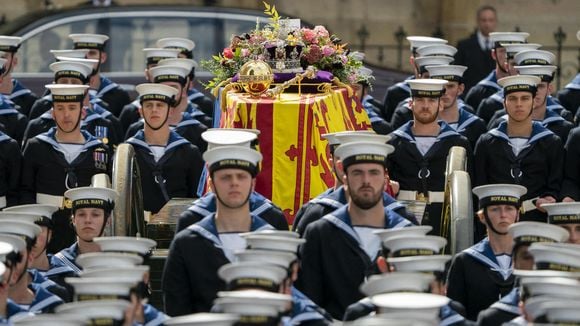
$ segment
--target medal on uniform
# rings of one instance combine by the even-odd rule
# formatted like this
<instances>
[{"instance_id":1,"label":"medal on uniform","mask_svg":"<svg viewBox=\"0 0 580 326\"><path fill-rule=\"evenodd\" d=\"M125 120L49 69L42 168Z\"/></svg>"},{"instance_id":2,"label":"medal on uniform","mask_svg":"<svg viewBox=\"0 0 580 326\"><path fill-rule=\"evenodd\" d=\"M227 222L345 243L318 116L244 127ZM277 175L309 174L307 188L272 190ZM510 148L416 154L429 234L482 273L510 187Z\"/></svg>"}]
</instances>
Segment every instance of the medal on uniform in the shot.
<instances>
[{"instance_id":1,"label":"medal on uniform","mask_svg":"<svg viewBox=\"0 0 580 326\"><path fill-rule=\"evenodd\" d=\"M102 170L107 170L107 167L108 155L105 149L101 148L97 148L93 153L93 157L95 166L95 168Z\"/></svg>"},{"instance_id":2,"label":"medal on uniform","mask_svg":"<svg viewBox=\"0 0 580 326\"><path fill-rule=\"evenodd\" d=\"M109 141L107 137L108 135L108 128L104 126L96 126L95 129L95 137L105 144L108 144Z\"/></svg>"}]
</instances>

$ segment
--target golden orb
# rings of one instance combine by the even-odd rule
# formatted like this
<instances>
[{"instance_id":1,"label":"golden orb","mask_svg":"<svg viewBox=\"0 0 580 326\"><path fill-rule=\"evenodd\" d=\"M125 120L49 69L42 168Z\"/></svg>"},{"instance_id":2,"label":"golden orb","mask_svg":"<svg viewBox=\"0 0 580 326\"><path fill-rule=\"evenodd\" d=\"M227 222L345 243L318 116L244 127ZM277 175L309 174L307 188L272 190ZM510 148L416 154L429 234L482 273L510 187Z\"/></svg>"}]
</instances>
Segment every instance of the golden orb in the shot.
<instances>
[{"instance_id":1,"label":"golden orb","mask_svg":"<svg viewBox=\"0 0 580 326\"><path fill-rule=\"evenodd\" d=\"M271 67L266 62L259 60L252 60L245 63L241 68L239 72L239 79L245 91L254 97L258 97L269 89L270 86L273 81L273 73Z\"/></svg>"}]
</instances>

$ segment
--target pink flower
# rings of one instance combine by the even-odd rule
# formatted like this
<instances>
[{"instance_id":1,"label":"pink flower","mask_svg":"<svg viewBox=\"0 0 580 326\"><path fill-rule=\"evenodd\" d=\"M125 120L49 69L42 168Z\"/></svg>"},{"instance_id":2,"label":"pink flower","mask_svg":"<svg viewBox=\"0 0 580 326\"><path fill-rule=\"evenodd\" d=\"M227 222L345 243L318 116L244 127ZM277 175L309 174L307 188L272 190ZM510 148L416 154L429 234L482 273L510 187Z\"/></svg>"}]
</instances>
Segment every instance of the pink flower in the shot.
<instances>
[{"instance_id":1,"label":"pink flower","mask_svg":"<svg viewBox=\"0 0 580 326\"><path fill-rule=\"evenodd\" d=\"M226 58L231 59L234 57L234 54L231 48L227 47L229 48L224 48L223 52L223 56Z\"/></svg>"},{"instance_id":2,"label":"pink flower","mask_svg":"<svg viewBox=\"0 0 580 326\"><path fill-rule=\"evenodd\" d=\"M346 65L348 61L348 60L347 56L343 55L341 55L339 56L342 62L342 63Z\"/></svg>"},{"instance_id":3,"label":"pink flower","mask_svg":"<svg viewBox=\"0 0 580 326\"><path fill-rule=\"evenodd\" d=\"M329 33L324 26L318 25L314 27L314 31L318 37L323 38L327 38L329 37Z\"/></svg>"},{"instance_id":4,"label":"pink flower","mask_svg":"<svg viewBox=\"0 0 580 326\"><path fill-rule=\"evenodd\" d=\"M307 53L305 53L304 57L309 64L313 64L319 62L323 55L321 48L319 46L315 45L311 45L308 50Z\"/></svg>"},{"instance_id":5,"label":"pink flower","mask_svg":"<svg viewBox=\"0 0 580 326\"><path fill-rule=\"evenodd\" d=\"M331 46L323 46L322 51L323 55L326 57L330 56L335 53L335 48Z\"/></svg>"},{"instance_id":6,"label":"pink flower","mask_svg":"<svg viewBox=\"0 0 580 326\"><path fill-rule=\"evenodd\" d=\"M240 53L242 57L246 57L250 55L250 50L246 48L242 48Z\"/></svg>"},{"instance_id":7,"label":"pink flower","mask_svg":"<svg viewBox=\"0 0 580 326\"><path fill-rule=\"evenodd\" d=\"M302 30L303 38L306 42L311 43L317 43L316 37L316 33L313 30L304 28Z\"/></svg>"}]
</instances>

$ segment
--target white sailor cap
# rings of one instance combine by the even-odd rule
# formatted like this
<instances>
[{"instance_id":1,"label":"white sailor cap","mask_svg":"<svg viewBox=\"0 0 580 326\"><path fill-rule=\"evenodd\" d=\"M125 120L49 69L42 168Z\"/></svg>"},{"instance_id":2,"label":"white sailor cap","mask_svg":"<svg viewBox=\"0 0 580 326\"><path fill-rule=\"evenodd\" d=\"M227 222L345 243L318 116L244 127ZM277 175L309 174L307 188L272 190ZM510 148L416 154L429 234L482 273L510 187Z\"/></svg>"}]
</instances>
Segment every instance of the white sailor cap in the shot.
<instances>
[{"instance_id":1,"label":"white sailor cap","mask_svg":"<svg viewBox=\"0 0 580 326\"><path fill-rule=\"evenodd\" d=\"M191 57L191 53L195 46L195 42L189 39L183 38L173 37L168 38L164 38L160 39L156 42L156 46L160 48L172 48L181 50L186 56Z\"/></svg>"},{"instance_id":2,"label":"white sailor cap","mask_svg":"<svg viewBox=\"0 0 580 326\"><path fill-rule=\"evenodd\" d=\"M80 85L58 84L49 84L44 86L51 91L53 102L81 102L85 97L86 92L89 88L89 85Z\"/></svg>"},{"instance_id":3,"label":"white sailor cap","mask_svg":"<svg viewBox=\"0 0 580 326\"><path fill-rule=\"evenodd\" d=\"M340 157L345 171L351 164L368 163L374 163L382 165L386 165L386 157L395 150L393 146L388 144L365 141L360 141L358 142L353 142L339 145L335 151L335 156Z\"/></svg>"},{"instance_id":4,"label":"white sailor cap","mask_svg":"<svg viewBox=\"0 0 580 326\"><path fill-rule=\"evenodd\" d=\"M297 253L298 246L306 242L306 240L301 238L297 238L289 235L283 236L275 234L271 234L260 232L252 232L250 233L245 233L240 235L246 240L248 250L249 249L259 249L277 251L281 251L293 253Z\"/></svg>"},{"instance_id":5,"label":"white sailor cap","mask_svg":"<svg viewBox=\"0 0 580 326\"><path fill-rule=\"evenodd\" d=\"M374 231L372 232L380 238L382 242L395 237L424 236L433 229L428 225L423 225L421 226L411 226L402 228L392 229L383 229Z\"/></svg>"},{"instance_id":6,"label":"white sailor cap","mask_svg":"<svg viewBox=\"0 0 580 326\"><path fill-rule=\"evenodd\" d=\"M445 296L428 293L418 293L397 292L393 293L387 293L375 295L370 298L373 304L375 304L378 308L379 312L383 313L384 312L405 311L411 314L415 312L423 312L432 314L433 318L438 318L439 314L440 308L448 304L450 299Z\"/></svg>"},{"instance_id":7,"label":"white sailor cap","mask_svg":"<svg viewBox=\"0 0 580 326\"><path fill-rule=\"evenodd\" d=\"M290 295L257 290L246 290L244 291L222 291L218 292L218 297L214 302L218 310L227 313L240 314L242 323L245 317L251 316L278 317L279 314L287 309L288 304L293 300Z\"/></svg>"},{"instance_id":8,"label":"white sailor cap","mask_svg":"<svg viewBox=\"0 0 580 326\"><path fill-rule=\"evenodd\" d=\"M166 58L168 59L163 59L158 62L158 65L161 66L167 65L172 66L180 66L187 70L191 72L193 69L198 67L198 63L194 60L193 59L179 58Z\"/></svg>"},{"instance_id":9,"label":"white sailor cap","mask_svg":"<svg viewBox=\"0 0 580 326\"><path fill-rule=\"evenodd\" d=\"M92 69L96 68L99 62L99 61L95 59L79 58L62 56L58 56L57 58L57 62L64 61L80 63L84 64L91 67Z\"/></svg>"},{"instance_id":10,"label":"white sailor cap","mask_svg":"<svg viewBox=\"0 0 580 326\"><path fill-rule=\"evenodd\" d=\"M542 82L548 82L548 83L552 81L557 67L552 65L527 65L525 66L515 66L515 70L516 69L520 75L529 75L536 76L540 78Z\"/></svg>"},{"instance_id":11,"label":"white sailor cap","mask_svg":"<svg viewBox=\"0 0 580 326\"><path fill-rule=\"evenodd\" d=\"M11 220L5 219L7 220L0 220L0 234L11 234L19 236L24 236L30 239L35 239L41 232L41 228L37 225L32 222L26 221L21 221Z\"/></svg>"},{"instance_id":12,"label":"white sailor cap","mask_svg":"<svg viewBox=\"0 0 580 326\"><path fill-rule=\"evenodd\" d=\"M142 255L146 255L157 245L157 241L147 238L138 237L120 236L110 236L108 237L98 237L93 239L94 242L97 243L103 252L119 252L136 253Z\"/></svg>"},{"instance_id":13,"label":"white sailor cap","mask_svg":"<svg viewBox=\"0 0 580 326\"><path fill-rule=\"evenodd\" d=\"M151 268L147 265L137 265L139 266L121 267L112 267L94 268L86 270L81 271L79 275L82 278L108 278L117 280L121 281L131 282L135 284L143 280L144 276Z\"/></svg>"},{"instance_id":14,"label":"white sailor cap","mask_svg":"<svg viewBox=\"0 0 580 326\"><path fill-rule=\"evenodd\" d=\"M51 50L49 51L54 57L57 61L60 60L59 57L74 58L85 59L87 55L90 50L88 49L65 49L61 50Z\"/></svg>"},{"instance_id":15,"label":"white sailor cap","mask_svg":"<svg viewBox=\"0 0 580 326\"><path fill-rule=\"evenodd\" d=\"M527 50L516 53L514 57L515 62L520 66L529 65L551 65L555 59L555 55L551 52L543 50Z\"/></svg>"},{"instance_id":16,"label":"white sailor cap","mask_svg":"<svg viewBox=\"0 0 580 326\"><path fill-rule=\"evenodd\" d=\"M218 269L218 276L225 281L229 290L254 289L259 289L272 292L278 292L280 284L288 275L287 269L272 263L266 263L255 261L246 261L244 262L235 262L224 265Z\"/></svg>"},{"instance_id":17,"label":"white sailor cap","mask_svg":"<svg viewBox=\"0 0 580 326\"><path fill-rule=\"evenodd\" d=\"M437 56L442 55L452 57L456 54L457 50L456 48L450 45L446 44L432 44L428 45L422 46L416 49L416 53L417 53L419 57L432 56Z\"/></svg>"},{"instance_id":18,"label":"white sailor cap","mask_svg":"<svg viewBox=\"0 0 580 326\"><path fill-rule=\"evenodd\" d=\"M408 36L406 39L408 40L410 44L410 48L413 53L415 53L416 49L423 46L437 44L447 44L448 42L447 40L439 38L423 36Z\"/></svg>"},{"instance_id":19,"label":"white sailor cap","mask_svg":"<svg viewBox=\"0 0 580 326\"><path fill-rule=\"evenodd\" d=\"M300 239L300 234L296 232L292 231L288 231L272 229L263 229L261 230L243 233L239 234L243 237L245 237L249 235L261 235L265 236L276 237L275 240L279 239L277 237L296 239Z\"/></svg>"},{"instance_id":20,"label":"white sailor cap","mask_svg":"<svg viewBox=\"0 0 580 326\"><path fill-rule=\"evenodd\" d=\"M101 34L71 34L68 36L73 42L73 49L94 49L103 50L106 43L109 38L109 36Z\"/></svg>"},{"instance_id":21,"label":"white sailor cap","mask_svg":"<svg viewBox=\"0 0 580 326\"><path fill-rule=\"evenodd\" d=\"M81 315L93 320L103 321L105 319L109 319L117 321L122 321L124 318L124 314L130 303L129 301L116 299L118 300L94 300L66 303L56 307L55 312L59 315L71 315L69 314L77 315Z\"/></svg>"},{"instance_id":22,"label":"white sailor cap","mask_svg":"<svg viewBox=\"0 0 580 326\"><path fill-rule=\"evenodd\" d=\"M522 51L535 50L536 50L541 47L541 44L533 43L501 43L501 46L505 48L508 58L514 58L515 54Z\"/></svg>"},{"instance_id":23,"label":"white sailor cap","mask_svg":"<svg viewBox=\"0 0 580 326\"><path fill-rule=\"evenodd\" d=\"M207 164L210 172L228 168L246 170L254 177L258 174L258 165L262 158L262 154L254 149L240 146L221 146L206 151L203 155L203 159Z\"/></svg>"},{"instance_id":24,"label":"white sailor cap","mask_svg":"<svg viewBox=\"0 0 580 326\"><path fill-rule=\"evenodd\" d=\"M415 79L406 81L411 89L411 97L441 97L444 92L444 86L448 83L446 80L438 79Z\"/></svg>"},{"instance_id":25,"label":"white sailor cap","mask_svg":"<svg viewBox=\"0 0 580 326\"><path fill-rule=\"evenodd\" d=\"M175 88L167 85L155 83L144 83L136 86L136 90L139 95L139 99L141 103L145 101L153 100L160 101L167 103L171 105L175 100L178 90Z\"/></svg>"},{"instance_id":26,"label":"white sailor cap","mask_svg":"<svg viewBox=\"0 0 580 326\"><path fill-rule=\"evenodd\" d=\"M8 207L3 209L3 212L13 212L28 213L33 214L39 216L44 216L50 218L54 212L56 212L59 208L55 206L51 205L43 204L27 204L25 205L21 205Z\"/></svg>"},{"instance_id":27,"label":"white sailor cap","mask_svg":"<svg viewBox=\"0 0 580 326\"><path fill-rule=\"evenodd\" d=\"M208 150L222 146L241 146L251 148L252 143L257 139L257 134L246 129L230 129L212 128L207 130L201 134L202 139L207 142L208 146Z\"/></svg>"},{"instance_id":28,"label":"white sailor cap","mask_svg":"<svg viewBox=\"0 0 580 326\"><path fill-rule=\"evenodd\" d=\"M383 293L400 292L425 292L429 290L430 283L435 280L434 275L418 272L393 272L377 275L373 275L366 280L360 287L360 292L369 297Z\"/></svg>"},{"instance_id":29,"label":"white sailor cap","mask_svg":"<svg viewBox=\"0 0 580 326\"><path fill-rule=\"evenodd\" d=\"M527 92L536 93L537 85L540 84L541 80L538 76L524 75L517 75L515 76L510 76L502 78L498 80L498 84L503 87L504 95L505 96L508 94L515 92Z\"/></svg>"},{"instance_id":30,"label":"white sailor cap","mask_svg":"<svg viewBox=\"0 0 580 326\"><path fill-rule=\"evenodd\" d=\"M35 223L41 221L42 221L42 217L40 215L29 213L18 212L4 211L0 211L0 221L5 221L9 220L14 221L21 221L31 223Z\"/></svg>"},{"instance_id":31,"label":"white sailor cap","mask_svg":"<svg viewBox=\"0 0 580 326\"><path fill-rule=\"evenodd\" d=\"M184 85L191 71L179 65L158 65L148 70L155 83L170 82L176 82Z\"/></svg>"},{"instance_id":32,"label":"white sailor cap","mask_svg":"<svg viewBox=\"0 0 580 326\"><path fill-rule=\"evenodd\" d=\"M19 48L21 44L22 40L22 38L21 37L11 36L0 35L0 51L7 52L16 53Z\"/></svg>"},{"instance_id":33,"label":"white sailor cap","mask_svg":"<svg viewBox=\"0 0 580 326\"><path fill-rule=\"evenodd\" d=\"M425 235L423 236L410 236L392 237L382 242L384 248L389 252L390 256L396 257L419 256L435 255L439 253L443 247L447 244L447 240L444 237Z\"/></svg>"},{"instance_id":34,"label":"white sailor cap","mask_svg":"<svg viewBox=\"0 0 580 326\"><path fill-rule=\"evenodd\" d=\"M373 131L366 131L363 130L359 131L348 131L335 133L333 134L339 144L344 144L356 142L369 142L373 143L384 144L388 142L391 138L391 136L378 134Z\"/></svg>"},{"instance_id":35,"label":"white sailor cap","mask_svg":"<svg viewBox=\"0 0 580 326\"><path fill-rule=\"evenodd\" d=\"M65 191L64 196L72 201L72 208L73 212L79 208L102 208L106 211L114 209L114 204L118 196L118 192L112 189L103 187L79 187Z\"/></svg>"},{"instance_id":36,"label":"white sailor cap","mask_svg":"<svg viewBox=\"0 0 580 326\"><path fill-rule=\"evenodd\" d=\"M557 297L549 296L537 296L528 298L525 302L525 311L529 318L533 321L539 320L539 318L546 315L545 305L546 303L561 300ZM538 323L534 323L534 325L539 326L547 326L549 325Z\"/></svg>"},{"instance_id":37,"label":"white sailor cap","mask_svg":"<svg viewBox=\"0 0 580 326\"><path fill-rule=\"evenodd\" d=\"M473 192L479 199L479 205L481 209L490 205L499 205L503 204L512 205L519 207L520 203L520 197L524 195L528 190L524 187L519 185L509 184L490 184L473 188ZM513 77L519 77L518 75Z\"/></svg>"},{"instance_id":38,"label":"white sailor cap","mask_svg":"<svg viewBox=\"0 0 580 326\"><path fill-rule=\"evenodd\" d=\"M97 252L92 252L79 255L75 261L75 262L85 270L98 268L113 267L131 267L142 264L143 258L137 254L127 253L98 252Z\"/></svg>"},{"instance_id":39,"label":"white sailor cap","mask_svg":"<svg viewBox=\"0 0 580 326\"><path fill-rule=\"evenodd\" d=\"M26 248L26 244L25 240L21 237L16 235L0 233L0 242L9 244L11 247L11 251L18 252L23 252ZM4 255L2 261L4 261Z\"/></svg>"},{"instance_id":40,"label":"white sailor cap","mask_svg":"<svg viewBox=\"0 0 580 326\"><path fill-rule=\"evenodd\" d=\"M21 316L22 315L17 315L12 318L11 319L12 324L16 326L73 326L86 325L88 322L88 318L80 314L76 315L72 314L68 315L52 314L42 314L38 315L29 314Z\"/></svg>"},{"instance_id":41,"label":"white sailor cap","mask_svg":"<svg viewBox=\"0 0 580 326\"><path fill-rule=\"evenodd\" d=\"M246 249L248 250L237 251L235 254L237 261L242 262L259 262L268 264L272 264L278 266L288 269L293 262L297 260L297 255L293 253L280 251L257 249Z\"/></svg>"},{"instance_id":42,"label":"white sailor cap","mask_svg":"<svg viewBox=\"0 0 580 326\"><path fill-rule=\"evenodd\" d=\"M538 242L564 242L568 239L569 235L568 231L561 227L538 222L530 222L527 221L523 222L518 222L509 226L508 231L511 235L515 243L521 243L528 244Z\"/></svg>"},{"instance_id":43,"label":"white sailor cap","mask_svg":"<svg viewBox=\"0 0 580 326\"><path fill-rule=\"evenodd\" d=\"M580 283L577 279L560 277L548 277L544 278L534 277L525 277L520 280L520 284L523 288L523 291L531 296L547 295L561 297L580 298Z\"/></svg>"},{"instance_id":44,"label":"white sailor cap","mask_svg":"<svg viewBox=\"0 0 580 326\"><path fill-rule=\"evenodd\" d=\"M432 79L440 79L449 81L453 81L461 83L463 82L463 75L467 67L459 65L430 65L425 67L429 73L429 77Z\"/></svg>"},{"instance_id":45,"label":"white sailor cap","mask_svg":"<svg viewBox=\"0 0 580 326\"><path fill-rule=\"evenodd\" d=\"M501 44L514 43L525 43L527 38L531 34L524 32L493 32L489 34L490 40L494 43L494 48L501 47Z\"/></svg>"},{"instance_id":46,"label":"white sailor cap","mask_svg":"<svg viewBox=\"0 0 580 326\"><path fill-rule=\"evenodd\" d=\"M344 131L322 134L321 137L327 140L330 148L330 153L333 154L337 146L341 144L341 142L337 136L338 135L346 135L353 134L357 135L364 134L376 135L375 131L369 130L358 130L356 131Z\"/></svg>"},{"instance_id":47,"label":"white sailor cap","mask_svg":"<svg viewBox=\"0 0 580 326\"><path fill-rule=\"evenodd\" d=\"M542 207L547 211L548 217L548 223L557 225L562 224L580 224L580 202L568 202L566 203L559 203L543 204Z\"/></svg>"},{"instance_id":48,"label":"white sailor cap","mask_svg":"<svg viewBox=\"0 0 580 326\"><path fill-rule=\"evenodd\" d=\"M558 246L553 246L543 243L532 243L528 249L528 250L534 257L535 266L537 270L551 270L569 272L580 272L580 253L576 250L566 250Z\"/></svg>"},{"instance_id":49,"label":"white sailor cap","mask_svg":"<svg viewBox=\"0 0 580 326\"><path fill-rule=\"evenodd\" d=\"M448 65L452 63L454 59L453 58L453 57L444 56L438 55L440 56L429 56L419 57L415 58L415 62L419 68L421 73L427 72L426 67L425 69L426 66L435 65Z\"/></svg>"},{"instance_id":50,"label":"white sailor cap","mask_svg":"<svg viewBox=\"0 0 580 326\"><path fill-rule=\"evenodd\" d=\"M563 300L553 301L547 302L542 305L546 312L546 317L547 321L556 325L572 325L580 323L580 298L575 300Z\"/></svg>"},{"instance_id":51,"label":"white sailor cap","mask_svg":"<svg viewBox=\"0 0 580 326\"><path fill-rule=\"evenodd\" d=\"M96 277L65 277L65 282L74 288L75 301L83 301L107 298L128 298L131 290L136 284L136 282L114 278Z\"/></svg>"},{"instance_id":52,"label":"white sailor cap","mask_svg":"<svg viewBox=\"0 0 580 326\"><path fill-rule=\"evenodd\" d=\"M180 51L179 49L161 48L146 48L142 50L145 54L147 62L147 65L157 65L160 60L164 59L173 58L177 58Z\"/></svg>"},{"instance_id":53,"label":"white sailor cap","mask_svg":"<svg viewBox=\"0 0 580 326\"><path fill-rule=\"evenodd\" d=\"M52 63L48 67L54 72L55 76L55 80L62 77L70 77L79 79L85 83L87 79L91 74L95 66L83 63L71 61L60 61Z\"/></svg>"},{"instance_id":54,"label":"white sailor cap","mask_svg":"<svg viewBox=\"0 0 580 326\"><path fill-rule=\"evenodd\" d=\"M394 267L395 270L401 272L444 272L446 264L453 256L447 255L433 255L431 256L411 256L407 257L387 258L389 265Z\"/></svg>"},{"instance_id":55,"label":"white sailor cap","mask_svg":"<svg viewBox=\"0 0 580 326\"><path fill-rule=\"evenodd\" d=\"M198 313L176 317L171 318L163 322L164 325L178 325L193 326L197 325L204 326L233 326L240 319L239 315L222 313Z\"/></svg>"},{"instance_id":56,"label":"white sailor cap","mask_svg":"<svg viewBox=\"0 0 580 326\"><path fill-rule=\"evenodd\" d=\"M393 312L389 313L385 313L375 314L357 319L354 321L343 324L350 326L435 326L439 325L439 317L434 320L432 314L428 314L416 312L415 311L411 317L408 313L402 312Z\"/></svg>"}]
</instances>

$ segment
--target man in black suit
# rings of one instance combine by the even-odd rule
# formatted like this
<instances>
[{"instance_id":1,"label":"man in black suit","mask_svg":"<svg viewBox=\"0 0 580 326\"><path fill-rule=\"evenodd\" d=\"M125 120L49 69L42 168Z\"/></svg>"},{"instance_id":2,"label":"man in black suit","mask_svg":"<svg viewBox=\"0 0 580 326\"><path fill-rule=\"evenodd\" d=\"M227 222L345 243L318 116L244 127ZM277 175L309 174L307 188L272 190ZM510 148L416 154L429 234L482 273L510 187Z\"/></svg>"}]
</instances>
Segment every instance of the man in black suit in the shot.
<instances>
[{"instance_id":1,"label":"man in black suit","mask_svg":"<svg viewBox=\"0 0 580 326\"><path fill-rule=\"evenodd\" d=\"M494 69L495 65L494 61L491 56L491 48L493 47L489 38L489 33L495 31L497 22L497 13L494 7L485 5L479 8L477 12L477 30L468 38L459 41L457 47L458 50L455 56L455 64L469 67L464 74L465 90L464 95L468 92L471 87L481 80Z\"/></svg>"}]
</instances>

